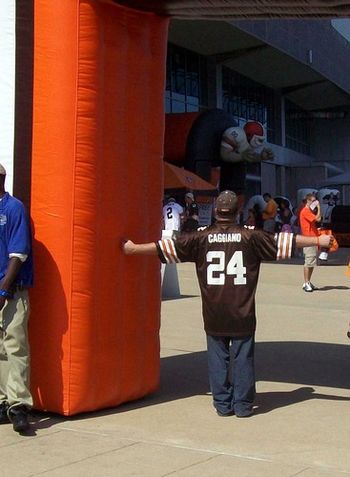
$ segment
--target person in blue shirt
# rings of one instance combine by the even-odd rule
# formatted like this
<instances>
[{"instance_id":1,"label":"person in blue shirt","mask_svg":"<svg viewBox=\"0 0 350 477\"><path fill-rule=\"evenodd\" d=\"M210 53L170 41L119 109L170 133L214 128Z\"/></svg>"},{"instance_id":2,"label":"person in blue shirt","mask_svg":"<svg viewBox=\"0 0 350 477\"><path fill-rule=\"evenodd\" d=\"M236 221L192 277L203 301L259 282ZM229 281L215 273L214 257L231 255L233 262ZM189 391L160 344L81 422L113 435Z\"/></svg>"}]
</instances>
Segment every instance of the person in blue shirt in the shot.
<instances>
[{"instance_id":1,"label":"person in blue shirt","mask_svg":"<svg viewBox=\"0 0 350 477\"><path fill-rule=\"evenodd\" d=\"M0 163L0 423L11 422L15 431L22 432L28 429L29 425L28 415L32 405L32 398L29 387L29 375L30 371L28 333L29 305L28 289L33 285L32 251L30 223L23 203L5 191L6 170Z\"/></svg>"}]
</instances>

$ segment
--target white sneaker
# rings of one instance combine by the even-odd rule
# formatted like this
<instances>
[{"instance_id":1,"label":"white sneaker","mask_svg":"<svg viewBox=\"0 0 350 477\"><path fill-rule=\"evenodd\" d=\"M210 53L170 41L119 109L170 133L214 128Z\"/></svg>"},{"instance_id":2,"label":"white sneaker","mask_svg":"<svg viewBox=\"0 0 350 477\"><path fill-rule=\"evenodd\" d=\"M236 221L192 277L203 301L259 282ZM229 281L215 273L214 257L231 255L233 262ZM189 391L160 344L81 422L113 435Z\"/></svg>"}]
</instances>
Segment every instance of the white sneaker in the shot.
<instances>
[{"instance_id":1,"label":"white sneaker","mask_svg":"<svg viewBox=\"0 0 350 477\"><path fill-rule=\"evenodd\" d=\"M323 261L327 261L328 259L328 253L326 252L321 252L319 255L319 260Z\"/></svg>"},{"instance_id":2,"label":"white sneaker","mask_svg":"<svg viewBox=\"0 0 350 477\"><path fill-rule=\"evenodd\" d=\"M307 282L303 284L303 287L302 287L305 292L313 292L314 289L311 283L309 282Z\"/></svg>"}]
</instances>

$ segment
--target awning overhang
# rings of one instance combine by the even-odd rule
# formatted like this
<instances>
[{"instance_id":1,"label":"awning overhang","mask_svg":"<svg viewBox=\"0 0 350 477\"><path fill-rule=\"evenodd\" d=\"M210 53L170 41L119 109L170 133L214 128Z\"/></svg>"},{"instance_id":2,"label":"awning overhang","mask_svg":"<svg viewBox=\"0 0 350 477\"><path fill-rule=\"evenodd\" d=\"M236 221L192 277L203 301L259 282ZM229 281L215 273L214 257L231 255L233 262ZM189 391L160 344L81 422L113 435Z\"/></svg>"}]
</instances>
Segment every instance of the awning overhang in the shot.
<instances>
[{"instance_id":1,"label":"awning overhang","mask_svg":"<svg viewBox=\"0 0 350 477\"><path fill-rule=\"evenodd\" d=\"M350 16L350 2L339 0L276 0L272 2L265 0L149 0L117 0L117 3L123 4L136 9L153 12L161 15L184 19L223 20L252 19L281 18L344 18Z\"/></svg>"},{"instance_id":2,"label":"awning overhang","mask_svg":"<svg viewBox=\"0 0 350 477\"><path fill-rule=\"evenodd\" d=\"M205 56L211 56L218 63L228 67L237 72L252 79L258 83L275 90L279 90L283 96L307 111L326 111L337 110L346 111L350 109L350 97L349 92L342 89L333 82L314 69L312 64L308 63L306 55L303 62L268 44L244 30L239 28L239 22L231 23L223 21L217 22L202 20L181 20L173 19L170 24L169 33L169 41L178 46L189 49Z\"/></svg>"}]
</instances>

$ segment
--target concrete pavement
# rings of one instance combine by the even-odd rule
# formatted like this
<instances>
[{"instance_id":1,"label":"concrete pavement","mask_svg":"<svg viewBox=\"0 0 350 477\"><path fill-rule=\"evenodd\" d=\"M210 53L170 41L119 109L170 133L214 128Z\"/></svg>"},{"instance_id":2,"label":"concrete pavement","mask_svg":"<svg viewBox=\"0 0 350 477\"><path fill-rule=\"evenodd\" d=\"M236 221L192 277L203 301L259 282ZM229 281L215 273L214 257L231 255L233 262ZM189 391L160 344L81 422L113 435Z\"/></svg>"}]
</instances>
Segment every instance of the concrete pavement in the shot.
<instances>
[{"instance_id":1,"label":"concrete pavement","mask_svg":"<svg viewBox=\"0 0 350 477\"><path fill-rule=\"evenodd\" d=\"M89 476L192 477L238 476L243 477L339 477L350 474L349 438L350 434L350 341L346 335L349 320L350 278L345 275L350 249L343 249L330 256L329 263L315 269L313 282L321 289L307 294L301 290L302 268L300 258L282 263L263 264L257 296L258 322L256 353L257 381L257 395L255 415L247 419L217 417L212 407L207 380L205 340L202 324L199 292L192 264L179 264L178 269L182 298L162 302L161 354L161 388L153 396L109 410L68 418L37 413L33 417L33 430L29 436L16 435L9 424L0 426L1 476L24 477L41 475L51 477Z\"/></svg>"}]
</instances>

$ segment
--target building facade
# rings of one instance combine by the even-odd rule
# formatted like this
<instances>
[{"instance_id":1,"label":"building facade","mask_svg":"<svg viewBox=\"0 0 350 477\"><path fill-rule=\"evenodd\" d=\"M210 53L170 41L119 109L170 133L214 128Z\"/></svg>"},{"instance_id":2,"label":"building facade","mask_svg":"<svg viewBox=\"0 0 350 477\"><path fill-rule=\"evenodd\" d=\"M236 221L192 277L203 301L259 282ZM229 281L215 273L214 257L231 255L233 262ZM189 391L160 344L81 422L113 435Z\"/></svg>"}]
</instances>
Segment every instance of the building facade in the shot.
<instances>
[{"instance_id":1,"label":"building facade","mask_svg":"<svg viewBox=\"0 0 350 477\"><path fill-rule=\"evenodd\" d=\"M251 164L248 173L248 194L253 195L268 191L275 195L288 196L294 204L297 199L297 190L301 188L321 188L323 181L350 169L349 152L350 146L350 43L338 30L336 22L329 20L276 20L216 21L171 19L169 34L165 103L166 113L177 113L202 111L213 108L221 108L231 113L240 125L250 119L260 121L267 131L267 141L274 151L276 160L272 163ZM341 185L343 203L350 203L348 187Z\"/></svg>"}]
</instances>

